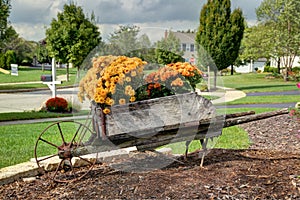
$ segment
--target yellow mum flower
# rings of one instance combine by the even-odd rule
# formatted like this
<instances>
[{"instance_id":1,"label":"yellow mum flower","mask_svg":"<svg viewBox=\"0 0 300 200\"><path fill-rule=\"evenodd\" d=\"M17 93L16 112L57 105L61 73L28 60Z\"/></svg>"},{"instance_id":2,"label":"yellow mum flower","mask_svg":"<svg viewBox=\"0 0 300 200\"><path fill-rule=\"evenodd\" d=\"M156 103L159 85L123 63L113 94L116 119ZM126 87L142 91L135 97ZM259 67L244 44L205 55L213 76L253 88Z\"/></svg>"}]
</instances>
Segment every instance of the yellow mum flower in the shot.
<instances>
[{"instance_id":1,"label":"yellow mum flower","mask_svg":"<svg viewBox=\"0 0 300 200\"><path fill-rule=\"evenodd\" d=\"M134 90L130 90L129 92L128 90L128 95L130 96L134 96L135 95L135 91Z\"/></svg>"},{"instance_id":2,"label":"yellow mum flower","mask_svg":"<svg viewBox=\"0 0 300 200\"><path fill-rule=\"evenodd\" d=\"M125 87L125 91L129 92L130 91L132 90L132 86L128 85Z\"/></svg>"},{"instance_id":3,"label":"yellow mum flower","mask_svg":"<svg viewBox=\"0 0 300 200\"><path fill-rule=\"evenodd\" d=\"M131 95L130 102L134 102L136 99L133 95L132 97Z\"/></svg>"},{"instance_id":4,"label":"yellow mum flower","mask_svg":"<svg viewBox=\"0 0 300 200\"><path fill-rule=\"evenodd\" d=\"M110 106L112 106L114 104L114 100L108 97L107 97L105 101L106 104Z\"/></svg>"},{"instance_id":5,"label":"yellow mum flower","mask_svg":"<svg viewBox=\"0 0 300 200\"><path fill-rule=\"evenodd\" d=\"M126 100L122 98L122 99L119 100L119 104L122 105L126 104Z\"/></svg>"},{"instance_id":6,"label":"yellow mum flower","mask_svg":"<svg viewBox=\"0 0 300 200\"><path fill-rule=\"evenodd\" d=\"M125 80L127 82L131 82L131 77L126 77Z\"/></svg>"},{"instance_id":7,"label":"yellow mum flower","mask_svg":"<svg viewBox=\"0 0 300 200\"><path fill-rule=\"evenodd\" d=\"M105 114L109 114L110 113L110 109L106 108L103 110L104 115Z\"/></svg>"},{"instance_id":8,"label":"yellow mum flower","mask_svg":"<svg viewBox=\"0 0 300 200\"><path fill-rule=\"evenodd\" d=\"M138 74L137 73L136 71L132 71L131 74L132 77L134 77Z\"/></svg>"}]
</instances>

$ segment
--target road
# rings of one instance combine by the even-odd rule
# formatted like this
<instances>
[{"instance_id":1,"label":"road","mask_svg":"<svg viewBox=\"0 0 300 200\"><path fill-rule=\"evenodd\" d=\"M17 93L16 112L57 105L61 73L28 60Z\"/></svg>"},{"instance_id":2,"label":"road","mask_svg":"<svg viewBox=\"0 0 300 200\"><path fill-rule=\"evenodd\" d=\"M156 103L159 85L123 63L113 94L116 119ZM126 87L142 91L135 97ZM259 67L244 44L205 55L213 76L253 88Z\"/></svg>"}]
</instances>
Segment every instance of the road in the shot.
<instances>
[{"instance_id":1,"label":"road","mask_svg":"<svg viewBox=\"0 0 300 200\"><path fill-rule=\"evenodd\" d=\"M42 90L40 91L27 92L17 93L0 93L0 113L15 112L22 112L26 111L39 110L44 102L48 100L48 99L52 97L52 94L50 90ZM73 100L75 102L79 103L77 96L77 89L71 88L67 88L69 89L61 89L57 90L57 95L58 97L62 97L69 101ZM82 104L82 109L87 110L89 110L89 103L90 102L86 101Z\"/></svg>"}]
</instances>

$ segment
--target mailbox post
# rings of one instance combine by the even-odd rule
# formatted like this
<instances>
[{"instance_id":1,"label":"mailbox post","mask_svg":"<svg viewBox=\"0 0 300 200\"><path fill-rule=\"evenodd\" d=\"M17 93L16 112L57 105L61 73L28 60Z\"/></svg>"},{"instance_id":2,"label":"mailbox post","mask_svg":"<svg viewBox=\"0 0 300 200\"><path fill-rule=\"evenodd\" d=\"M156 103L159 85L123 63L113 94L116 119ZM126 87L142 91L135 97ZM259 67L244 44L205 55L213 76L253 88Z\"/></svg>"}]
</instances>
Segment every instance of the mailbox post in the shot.
<instances>
[{"instance_id":1,"label":"mailbox post","mask_svg":"<svg viewBox=\"0 0 300 200\"><path fill-rule=\"evenodd\" d=\"M47 85L52 92L52 96L53 98L56 97L57 92L56 89L56 84L60 84L63 82L59 81L56 81L56 69L55 58L52 58L52 74L51 76L47 75L43 75L41 78L43 82L43 84L47 84Z\"/></svg>"}]
</instances>

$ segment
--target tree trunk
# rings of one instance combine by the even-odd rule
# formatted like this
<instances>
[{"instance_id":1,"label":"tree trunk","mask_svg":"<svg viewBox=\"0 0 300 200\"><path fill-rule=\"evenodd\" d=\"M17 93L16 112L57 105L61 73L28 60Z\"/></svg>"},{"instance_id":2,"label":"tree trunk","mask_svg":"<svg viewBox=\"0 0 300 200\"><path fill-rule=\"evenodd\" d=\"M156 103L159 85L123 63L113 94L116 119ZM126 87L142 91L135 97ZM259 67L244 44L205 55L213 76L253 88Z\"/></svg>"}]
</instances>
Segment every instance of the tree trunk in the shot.
<instances>
[{"instance_id":1,"label":"tree trunk","mask_svg":"<svg viewBox=\"0 0 300 200\"><path fill-rule=\"evenodd\" d=\"M234 73L234 68L232 64L231 66L231 75L235 74Z\"/></svg>"},{"instance_id":2,"label":"tree trunk","mask_svg":"<svg viewBox=\"0 0 300 200\"><path fill-rule=\"evenodd\" d=\"M280 74L280 56L277 61L277 64L278 74Z\"/></svg>"},{"instance_id":3,"label":"tree trunk","mask_svg":"<svg viewBox=\"0 0 300 200\"><path fill-rule=\"evenodd\" d=\"M216 90L217 88L217 70L214 70L214 83L213 90Z\"/></svg>"},{"instance_id":4,"label":"tree trunk","mask_svg":"<svg viewBox=\"0 0 300 200\"><path fill-rule=\"evenodd\" d=\"M69 64L67 64L66 67L67 67L66 71L68 72L66 72L67 78L67 82L69 82Z\"/></svg>"}]
</instances>

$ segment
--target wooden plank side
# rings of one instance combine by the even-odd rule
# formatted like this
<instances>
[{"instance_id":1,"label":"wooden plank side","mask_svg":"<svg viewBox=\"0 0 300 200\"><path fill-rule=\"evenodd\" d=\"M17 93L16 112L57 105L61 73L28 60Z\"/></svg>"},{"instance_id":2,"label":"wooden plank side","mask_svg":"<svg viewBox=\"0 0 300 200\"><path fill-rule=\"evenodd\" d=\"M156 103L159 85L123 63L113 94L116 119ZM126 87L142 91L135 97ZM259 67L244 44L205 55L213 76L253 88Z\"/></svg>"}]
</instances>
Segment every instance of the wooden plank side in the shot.
<instances>
[{"instance_id":1,"label":"wooden plank side","mask_svg":"<svg viewBox=\"0 0 300 200\"><path fill-rule=\"evenodd\" d=\"M132 132L147 133L159 130L160 132L163 127L167 127L176 124L180 124L192 121L199 121L206 119L213 118L216 112L211 102L203 97L195 93L184 94L176 95L143 101L121 106L113 106L111 114L107 115L106 122L107 132L107 136L115 135Z\"/></svg>"}]
</instances>

